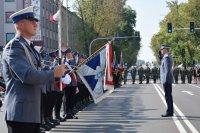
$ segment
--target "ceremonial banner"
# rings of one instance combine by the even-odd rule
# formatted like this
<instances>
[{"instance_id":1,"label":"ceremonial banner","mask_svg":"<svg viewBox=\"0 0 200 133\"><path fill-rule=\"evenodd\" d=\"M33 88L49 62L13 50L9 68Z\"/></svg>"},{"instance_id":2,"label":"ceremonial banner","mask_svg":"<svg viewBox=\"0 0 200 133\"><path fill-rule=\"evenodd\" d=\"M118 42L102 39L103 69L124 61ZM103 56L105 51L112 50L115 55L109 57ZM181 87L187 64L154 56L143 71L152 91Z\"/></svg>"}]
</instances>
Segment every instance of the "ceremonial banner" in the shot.
<instances>
[{"instance_id":1,"label":"ceremonial banner","mask_svg":"<svg viewBox=\"0 0 200 133\"><path fill-rule=\"evenodd\" d=\"M77 73L81 79L88 89L94 100L94 103L98 103L100 101L113 91L114 90L106 89L105 79L106 65L106 48L105 46L102 50L93 56L89 58L86 62L79 67L78 66Z\"/></svg>"}]
</instances>

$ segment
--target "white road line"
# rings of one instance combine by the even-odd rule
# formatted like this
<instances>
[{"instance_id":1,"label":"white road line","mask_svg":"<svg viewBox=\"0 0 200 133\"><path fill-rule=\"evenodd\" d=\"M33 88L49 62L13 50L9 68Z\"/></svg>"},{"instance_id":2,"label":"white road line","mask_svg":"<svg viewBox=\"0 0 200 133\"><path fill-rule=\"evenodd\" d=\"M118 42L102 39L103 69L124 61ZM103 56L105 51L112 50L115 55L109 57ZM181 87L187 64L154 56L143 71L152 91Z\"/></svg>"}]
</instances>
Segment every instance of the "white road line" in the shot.
<instances>
[{"instance_id":1,"label":"white road line","mask_svg":"<svg viewBox=\"0 0 200 133\"><path fill-rule=\"evenodd\" d=\"M180 133L187 133L185 129L181 123L178 119L174 113L174 116L172 118ZM154 84L153 84L161 99L166 107L167 107L164 96L163 96L159 90L159 88Z\"/></svg>"},{"instance_id":2,"label":"white road line","mask_svg":"<svg viewBox=\"0 0 200 133\"><path fill-rule=\"evenodd\" d=\"M181 91L184 93L188 93L190 95L195 95L190 91Z\"/></svg>"},{"instance_id":3,"label":"white road line","mask_svg":"<svg viewBox=\"0 0 200 133\"><path fill-rule=\"evenodd\" d=\"M191 84L190 85L195 87L200 88L200 86L195 85Z\"/></svg>"},{"instance_id":4,"label":"white road line","mask_svg":"<svg viewBox=\"0 0 200 133\"><path fill-rule=\"evenodd\" d=\"M199 133L199 132L192 124L187 118L187 116L186 118L182 111L178 108L176 104L174 102L173 106L174 104L174 108L176 111L180 116L183 121L188 127L191 131L193 133ZM158 88L162 93L164 96L164 92L156 83L156 85Z\"/></svg>"}]
</instances>

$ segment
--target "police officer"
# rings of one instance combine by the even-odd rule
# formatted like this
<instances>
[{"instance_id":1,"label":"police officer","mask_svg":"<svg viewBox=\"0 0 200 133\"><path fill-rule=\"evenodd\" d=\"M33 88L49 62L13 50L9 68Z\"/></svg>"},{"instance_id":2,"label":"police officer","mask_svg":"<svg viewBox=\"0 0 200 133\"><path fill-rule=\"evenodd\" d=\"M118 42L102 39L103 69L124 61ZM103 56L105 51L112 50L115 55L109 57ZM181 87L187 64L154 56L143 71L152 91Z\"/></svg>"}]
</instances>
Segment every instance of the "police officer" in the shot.
<instances>
[{"instance_id":1,"label":"police officer","mask_svg":"<svg viewBox=\"0 0 200 133\"><path fill-rule=\"evenodd\" d=\"M76 119L79 117L74 116L74 111L73 113L75 102L76 102L75 97L75 95L77 87L77 77L75 72L70 72L69 74L72 80L71 83L64 88L65 104L66 108L65 106L65 111L66 115L65 118L68 119ZM76 66L76 62L73 56L71 48L68 48L66 51L66 53L64 63L66 64L68 64L72 67L70 68L74 68Z\"/></svg>"},{"instance_id":2,"label":"police officer","mask_svg":"<svg viewBox=\"0 0 200 133\"><path fill-rule=\"evenodd\" d=\"M139 80L139 84L142 84L144 76L144 70L142 66L140 66L138 70Z\"/></svg>"},{"instance_id":3,"label":"police officer","mask_svg":"<svg viewBox=\"0 0 200 133\"><path fill-rule=\"evenodd\" d=\"M135 84L135 79L137 70L135 66L132 66L131 71L130 69L132 80L132 84Z\"/></svg>"},{"instance_id":4,"label":"police officer","mask_svg":"<svg viewBox=\"0 0 200 133\"><path fill-rule=\"evenodd\" d=\"M154 84L155 82L156 84L156 82L158 75L158 68L155 66L154 66L151 71Z\"/></svg>"},{"instance_id":5,"label":"police officer","mask_svg":"<svg viewBox=\"0 0 200 133\"><path fill-rule=\"evenodd\" d=\"M151 70L148 65L146 65L145 74L146 80L146 84L150 83L149 82L151 71Z\"/></svg>"},{"instance_id":6,"label":"police officer","mask_svg":"<svg viewBox=\"0 0 200 133\"><path fill-rule=\"evenodd\" d=\"M187 75L188 83L191 84L192 82L192 76L193 72L192 67L188 67L187 70Z\"/></svg>"},{"instance_id":7,"label":"police officer","mask_svg":"<svg viewBox=\"0 0 200 133\"><path fill-rule=\"evenodd\" d=\"M182 67L180 70L181 80L182 82L180 83L185 84L185 79L187 72L185 68L186 67Z\"/></svg>"},{"instance_id":8,"label":"police officer","mask_svg":"<svg viewBox=\"0 0 200 133\"><path fill-rule=\"evenodd\" d=\"M175 81L175 83L178 84L179 71L179 69L176 65L176 68L175 66L173 70L173 74Z\"/></svg>"},{"instance_id":9,"label":"police officer","mask_svg":"<svg viewBox=\"0 0 200 133\"><path fill-rule=\"evenodd\" d=\"M3 51L3 57L2 61L3 69L3 76L6 84L5 103L5 118L8 129L8 133L39 133L40 128L39 128L41 121L41 114L40 110L41 102L41 91L44 85L44 84L53 82L55 77L61 77L66 70L65 65L58 66L53 70L44 71L40 70L40 65L41 59L39 54L32 46L31 37L35 36L36 32L38 19L35 18L33 10L34 8L32 5L11 15L10 17L13 21L16 31L16 35L5 47Z\"/></svg>"},{"instance_id":10,"label":"police officer","mask_svg":"<svg viewBox=\"0 0 200 133\"><path fill-rule=\"evenodd\" d=\"M165 98L167 105L167 110L165 114L161 115L163 117L169 117L173 116L174 111L173 106L172 88L173 78L172 69L172 65L173 63L172 58L169 51L169 47L168 47L164 45L162 45L160 51L161 49L161 53L163 56L161 63L160 70L160 76L161 84L163 84L163 86L165 93Z\"/></svg>"}]
</instances>

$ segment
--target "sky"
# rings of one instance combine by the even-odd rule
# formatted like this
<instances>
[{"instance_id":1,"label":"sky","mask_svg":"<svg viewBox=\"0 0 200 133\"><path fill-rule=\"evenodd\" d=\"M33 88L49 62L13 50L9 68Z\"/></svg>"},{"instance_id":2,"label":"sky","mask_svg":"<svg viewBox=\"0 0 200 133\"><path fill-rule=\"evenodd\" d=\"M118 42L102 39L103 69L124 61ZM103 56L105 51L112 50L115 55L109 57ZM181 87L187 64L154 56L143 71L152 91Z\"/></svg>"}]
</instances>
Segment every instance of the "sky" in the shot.
<instances>
[{"instance_id":1,"label":"sky","mask_svg":"<svg viewBox=\"0 0 200 133\"><path fill-rule=\"evenodd\" d=\"M159 29L159 23L165 16L169 11L169 10L167 7L166 0L128 0L126 4L132 7L132 9L136 10L137 16L136 20L137 20L136 26L136 30L140 31L141 39L142 37L141 44L142 46L139 52L138 59L144 60L147 62L151 62L155 60L155 58L152 51L150 47L151 39L154 34L158 33ZM183 2L187 2L187 0L178 0L179 3ZM169 1L171 0L167 0Z\"/></svg>"},{"instance_id":2,"label":"sky","mask_svg":"<svg viewBox=\"0 0 200 133\"><path fill-rule=\"evenodd\" d=\"M165 16L169 11L169 10L167 7L166 1L172 1L170 0L127 0L127 2L126 4L132 7L132 9L136 10L137 16L136 21L137 19L136 26L136 30L140 31L141 39L141 44L142 46L139 52L138 58L147 62L151 62L155 60L155 58L152 51L150 47L151 39L154 34L158 33L159 29L159 23ZM68 0L68 2L69 8L70 6L72 10L72 7L74 0ZM178 0L179 3L183 2L187 2L187 0ZM65 3L67 0L64 0Z\"/></svg>"}]
</instances>

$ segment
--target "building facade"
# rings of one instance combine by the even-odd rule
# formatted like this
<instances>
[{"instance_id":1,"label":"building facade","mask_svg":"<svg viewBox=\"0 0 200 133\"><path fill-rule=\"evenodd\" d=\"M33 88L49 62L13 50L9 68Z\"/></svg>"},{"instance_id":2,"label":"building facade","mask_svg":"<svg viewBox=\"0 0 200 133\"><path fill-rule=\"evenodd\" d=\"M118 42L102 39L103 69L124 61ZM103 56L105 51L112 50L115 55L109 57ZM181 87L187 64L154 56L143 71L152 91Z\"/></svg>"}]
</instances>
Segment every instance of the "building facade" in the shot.
<instances>
[{"instance_id":1,"label":"building facade","mask_svg":"<svg viewBox=\"0 0 200 133\"><path fill-rule=\"evenodd\" d=\"M0 18L4 18L0 20L0 25L4 28L0 28L0 46L5 46L5 44L11 40L15 35L15 30L11 20L10 21L9 17L11 14L28 6L33 5L36 7L35 10L36 15L39 19L38 28L37 34L33 39L36 45L42 45L46 51L50 51L54 50L58 48L58 27L57 22L54 23L50 21L50 17L58 11L58 6L56 2L55 4L55 0L1 0L0 3ZM64 38L63 46L64 45L73 47L75 45L79 45L78 36L78 30L80 26L80 19L75 13L71 12L65 8L64 9L64 13L63 22L65 23L62 29L63 34L62 38Z\"/></svg>"}]
</instances>

